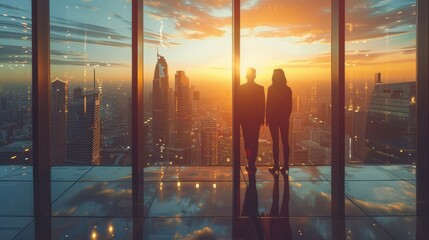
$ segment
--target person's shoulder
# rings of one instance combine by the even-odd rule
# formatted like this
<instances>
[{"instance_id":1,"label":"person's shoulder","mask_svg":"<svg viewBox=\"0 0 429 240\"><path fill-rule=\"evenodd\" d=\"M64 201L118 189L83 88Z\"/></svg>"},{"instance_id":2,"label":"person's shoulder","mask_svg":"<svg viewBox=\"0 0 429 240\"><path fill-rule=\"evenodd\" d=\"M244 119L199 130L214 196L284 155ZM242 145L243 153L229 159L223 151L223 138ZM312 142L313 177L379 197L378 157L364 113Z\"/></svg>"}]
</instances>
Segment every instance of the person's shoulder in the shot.
<instances>
[{"instance_id":1,"label":"person's shoulder","mask_svg":"<svg viewBox=\"0 0 429 240\"><path fill-rule=\"evenodd\" d=\"M255 84L258 89L262 90L265 88L261 85L257 84Z\"/></svg>"}]
</instances>

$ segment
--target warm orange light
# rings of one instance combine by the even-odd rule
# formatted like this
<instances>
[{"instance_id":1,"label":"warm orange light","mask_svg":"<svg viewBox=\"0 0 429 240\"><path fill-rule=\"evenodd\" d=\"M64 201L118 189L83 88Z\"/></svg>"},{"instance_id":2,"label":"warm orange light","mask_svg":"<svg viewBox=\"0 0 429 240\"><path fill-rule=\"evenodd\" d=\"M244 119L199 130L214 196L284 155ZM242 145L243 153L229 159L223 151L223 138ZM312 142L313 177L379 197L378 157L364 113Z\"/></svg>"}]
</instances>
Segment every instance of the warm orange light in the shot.
<instances>
[{"instance_id":1,"label":"warm orange light","mask_svg":"<svg viewBox=\"0 0 429 240\"><path fill-rule=\"evenodd\" d=\"M98 237L97 232L93 231L91 235L92 240L93 239L97 239L97 235Z\"/></svg>"}]
</instances>

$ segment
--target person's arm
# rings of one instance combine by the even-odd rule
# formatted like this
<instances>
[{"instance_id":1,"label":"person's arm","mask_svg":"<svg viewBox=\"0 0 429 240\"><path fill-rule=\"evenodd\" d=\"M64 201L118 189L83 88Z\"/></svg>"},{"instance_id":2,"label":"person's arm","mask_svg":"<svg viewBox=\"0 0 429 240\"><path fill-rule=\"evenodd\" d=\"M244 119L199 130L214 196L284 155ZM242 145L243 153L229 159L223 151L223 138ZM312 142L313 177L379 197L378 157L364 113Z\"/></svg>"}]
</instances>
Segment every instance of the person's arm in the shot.
<instances>
[{"instance_id":1,"label":"person's arm","mask_svg":"<svg viewBox=\"0 0 429 240\"><path fill-rule=\"evenodd\" d=\"M259 117L259 121L261 125L264 125L265 117L265 94L264 89L265 88L261 87L261 93L259 95L259 100L258 98L259 106L260 115Z\"/></svg>"},{"instance_id":2,"label":"person's arm","mask_svg":"<svg viewBox=\"0 0 429 240\"><path fill-rule=\"evenodd\" d=\"M288 86L287 102L287 106L286 110L287 108L288 119L290 118L292 110L292 92L290 88Z\"/></svg>"},{"instance_id":3,"label":"person's arm","mask_svg":"<svg viewBox=\"0 0 429 240\"><path fill-rule=\"evenodd\" d=\"M272 96L271 89L269 86L267 93L267 100L265 110L266 108L266 125L268 126L270 123L270 118L272 115Z\"/></svg>"}]
</instances>

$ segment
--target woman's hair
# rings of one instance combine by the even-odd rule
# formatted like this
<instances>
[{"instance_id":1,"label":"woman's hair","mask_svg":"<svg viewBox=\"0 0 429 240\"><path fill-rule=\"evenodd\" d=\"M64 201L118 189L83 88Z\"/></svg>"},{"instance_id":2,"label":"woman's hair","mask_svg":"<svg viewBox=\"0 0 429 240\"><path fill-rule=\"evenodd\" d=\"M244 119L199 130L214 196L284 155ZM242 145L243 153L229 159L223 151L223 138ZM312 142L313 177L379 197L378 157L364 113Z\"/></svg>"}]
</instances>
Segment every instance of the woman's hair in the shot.
<instances>
[{"instance_id":1,"label":"woman's hair","mask_svg":"<svg viewBox=\"0 0 429 240\"><path fill-rule=\"evenodd\" d=\"M275 86L282 85L286 85L287 82L284 71L281 69L274 69L272 77L272 85Z\"/></svg>"}]
</instances>

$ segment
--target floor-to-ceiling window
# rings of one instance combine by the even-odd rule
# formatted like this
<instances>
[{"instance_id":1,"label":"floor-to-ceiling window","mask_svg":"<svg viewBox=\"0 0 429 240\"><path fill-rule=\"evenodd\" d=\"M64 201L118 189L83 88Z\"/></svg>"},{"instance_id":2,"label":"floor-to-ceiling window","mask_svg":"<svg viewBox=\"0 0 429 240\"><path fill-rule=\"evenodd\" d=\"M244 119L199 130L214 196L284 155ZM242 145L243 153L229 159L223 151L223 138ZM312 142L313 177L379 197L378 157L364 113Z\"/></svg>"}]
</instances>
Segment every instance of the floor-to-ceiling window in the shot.
<instances>
[{"instance_id":1,"label":"floor-to-ceiling window","mask_svg":"<svg viewBox=\"0 0 429 240\"><path fill-rule=\"evenodd\" d=\"M399 239L415 238L415 217L409 217L416 214L416 188L415 184L416 162L416 111L417 107L416 88L416 35L417 9L416 0L383 2L373 1L346 1L346 17L345 96L345 116L346 124L345 135L346 151L345 155L346 169L346 196L362 210L363 216L371 216L366 220L361 220L363 225L382 227ZM399 224L407 229L403 233L394 230Z\"/></svg>"},{"instance_id":2,"label":"floor-to-ceiling window","mask_svg":"<svg viewBox=\"0 0 429 240\"><path fill-rule=\"evenodd\" d=\"M21 229L30 224L33 213L33 200L32 137L33 132L32 125L32 50L31 5L29 0L21 0L17 1L7 0L0 4L0 117L0 190L2 196L0 202L1 225L10 230L6 233L1 235L7 239L13 237L19 233Z\"/></svg>"},{"instance_id":3,"label":"floor-to-ceiling window","mask_svg":"<svg viewBox=\"0 0 429 240\"><path fill-rule=\"evenodd\" d=\"M330 216L331 212L330 192L331 132L331 1L286 1L264 0L262 1L241 1L240 16L240 65L242 89L251 88L252 77L249 68L257 70L254 82L264 88L265 111L257 141L258 149L256 159L252 159L252 143L246 144L247 120L243 120L241 126L241 161L244 179L241 185L241 216L251 218L255 226L254 231L242 231L242 237L246 238L253 234L259 234L260 238L275 238L277 234L283 233L286 239L296 231L304 231L316 238L330 237L330 229L325 229L325 237L307 227L311 225L324 228L328 226L324 219L294 219L289 217L313 216L317 217ZM240 106L257 112L257 106ZM258 98L255 94L248 96L243 92L242 98ZM256 175L251 168L252 161L256 161ZM288 166L290 170L283 175L281 169ZM280 76L283 70L285 79ZM284 226L281 231L278 226Z\"/></svg>"},{"instance_id":4,"label":"floor-to-ceiling window","mask_svg":"<svg viewBox=\"0 0 429 240\"><path fill-rule=\"evenodd\" d=\"M52 239L66 238L75 238L86 236L99 239L105 239L112 236L123 239L132 239L131 228L132 223L131 184L131 34L131 2L117 0L109 1L50 1L50 77L50 108L51 154L50 163L52 167L51 185L52 193Z\"/></svg>"},{"instance_id":5,"label":"floor-to-ceiling window","mask_svg":"<svg viewBox=\"0 0 429 240\"><path fill-rule=\"evenodd\" d=\"M232 72L232 1L186 0L157 1L145 0L143 26L144 38L144 111L145 143L145 198L146 218L144 226L144 238L186 238L190 233L201 231L222 238L229 238L231 231L230 227L232 207Z\"/></svg>"}]
</instances>

